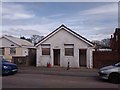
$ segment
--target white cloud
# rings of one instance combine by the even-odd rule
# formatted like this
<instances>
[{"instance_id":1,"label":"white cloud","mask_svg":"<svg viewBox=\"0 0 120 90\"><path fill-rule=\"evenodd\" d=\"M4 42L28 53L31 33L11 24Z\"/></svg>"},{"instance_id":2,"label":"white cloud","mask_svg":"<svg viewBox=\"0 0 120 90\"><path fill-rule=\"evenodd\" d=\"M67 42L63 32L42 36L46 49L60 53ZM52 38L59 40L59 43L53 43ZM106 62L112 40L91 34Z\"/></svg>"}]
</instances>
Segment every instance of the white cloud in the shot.
<instances>
[{"instance_id":1,"label":"white cloud","mask_svg":"<svg viewBox=\"0 0 120 90\"><path fill-rule=\"evenodd\" d=\"M94 8L86 10L81 12L83 16L84 15L89 15L102 14L111 14L119 12L118 11L118 3L117 2L115 3L109 4L101 6Z\"/></svg>"},{"instance_id":2,"label":"white cloud","mask_svg":"<svg viewBox=\"0 0 120 90\"><path fill-rule=\"evenodd\" d=\"M27 19L35 17L36 16L32 13L26 10L25 9L22 5L19 5L11 3L3 3L2 6L2 17L3 19L14 20L23 19Z\"/></svg>"},{"instance_id":3,"label":"white cloud","mask_svg":"<svg viewBox=\"0 0 120 90\"><path fill-rule=\"evenodd\" d=\"M38 25L15 25L17 26L12 25L8 26L4 26L2 27L3 33L4 34L8 34L16 36L16 35L19 36L23 35L24 36L31 36L36 34L37 35L42 35L46 36L48 34L52 31L56 29L60 24L58 26L58 23L49 23L51 24L46 24L40 25L36 24Z\"/></svg>"},{"instance_id":4,"label":"white cloud","mask_svg":"<svg viewBox=\"0 0 120 90\"><path fill-rule=\"evenodd\" d=\"M12 24L8 24L9 22L6 20L8 23L4 25L3 28L3 33L6 34L16 35L21 36L21 35L28 36L35 34L46 35L50 33L50 32L54 30L62 24L64 24L69 28L74 31L79 33L81 35L86 37L87 39L92 40L99 40L110 37L111 34L113 34L113 32L117 25L117 10L118 8L117 3L112 3L110 4L106 4L103 6L101 6L94 8L74 13L71 13L71 14L67 16L67 13L63 14L54 14L50 16L36 17L35 14L32 13L25 10L25 8L21 5L7 5L7 4L4 6L3 7L4 10L3 17L10 20L17 20ZM24 20L22 21L21 19L27 19L29 20ZM106 20L111 20L111 22L110 22ZM33 18L34 16L34 19L29 19L31 18ZM20 22L17 22L18 19L18 21L21 20ZM8 27L7 24L9 25ZM108 22L105 22L106 21Z\"/></svg>"},{"instance_id":5,"label":"white cloud","mask_svg":"<svg viewBox=\"0 0 120 90\"><path fill-rule=\"evenodd\" d=\"M90 39L88 40L100 40L98 41L105 39L110 38L111 34L106 34L108 35L102 34L98 34L96 35L92 35L86 36L86 35L84 36Z\"/></svg>"},{"instance_id":6,"label":"white cloud","mask_svg":"<svg viewBox=\"0 0 120 90\"><path fill-rule=\"evenodd\" d=\"M63 16L65 14L56 14L54 15L48 16L48 18L52 18L59 17Z\"/></svg>"},{"instance_id":7,"label":"white cloud","mask_svg":"<svg viewBox=\"0 0 120 90\"><path fill-rule=\"evenodd\" d=\"M4 14L2 18L12 20L24 19L28 19L34 17L34 15L27 14L21 13L16 13L12 14L9 14L5 15Z\"/></svg>"}]
</instances>

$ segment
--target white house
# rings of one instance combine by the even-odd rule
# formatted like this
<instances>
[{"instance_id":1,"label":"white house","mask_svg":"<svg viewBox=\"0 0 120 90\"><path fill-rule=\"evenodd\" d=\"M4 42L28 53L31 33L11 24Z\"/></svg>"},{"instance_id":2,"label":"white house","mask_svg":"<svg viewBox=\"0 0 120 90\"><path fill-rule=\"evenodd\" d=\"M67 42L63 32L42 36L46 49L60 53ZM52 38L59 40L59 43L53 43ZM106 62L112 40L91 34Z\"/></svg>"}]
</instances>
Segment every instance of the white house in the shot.
<instances>
[{"instance_id":1,"label":"white house","mask_svg":"<svg viewBox=\"0 0 120 90\"><path fill-rule=\"evenodd\" d=\"M10 61L14 58L12 57L24 57L28 56L29 52L30 47L31 48L35 48L33 44L26 40L25 40L11 36L5 35L1 37L0 38L0 56L1 56Z\"/></svg>"},{"instance_id":2,"label":"white house","mask_svg":"<svg viewBox=\"0 0 120 90\"><path fill-rule=\"evenodd\" d=\"M47 66L47 63L50 63L52 67L53 66L67 67L68 65L68 61L70 66L70 67L74 67L78 68L79 67L83 67L92 68L93 66L93 58L92 54L93 55L92 51L94 46L91 42L75 32L63 25L61 25L61 26L51 33L44 38L36 45L37 51L37 58L36 65L39 66Z\"/></svg>"}]
</instances>

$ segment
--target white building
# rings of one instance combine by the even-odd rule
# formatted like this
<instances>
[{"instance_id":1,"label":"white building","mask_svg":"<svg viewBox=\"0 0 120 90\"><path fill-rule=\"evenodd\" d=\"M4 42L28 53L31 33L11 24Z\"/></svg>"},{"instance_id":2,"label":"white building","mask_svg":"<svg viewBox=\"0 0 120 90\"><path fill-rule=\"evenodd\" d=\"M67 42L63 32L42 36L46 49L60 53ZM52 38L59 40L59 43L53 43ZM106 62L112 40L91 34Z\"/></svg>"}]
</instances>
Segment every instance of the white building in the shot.
<instances>
[{"instance_id":1,"label":"white building","mask_svg":"<svg viewBox=\"0 0 120 90\"><path fill-rule=\"evenodd\" d=\"M14 58L12 57L24 57L28 56L29 52L29 49L35 48L33 44L25 40L11 36L5 35L1 37L0 38L0 56L1 56L10 61Z\"/></svg>"},{"instance_id":2,"label":"white building","mask_svg":"<svg viewBox=\"0 0 120 90\"><path fill-rule=\"evenodd\" d=\"M51 33L44 38L36 45L37 49L37 58L36 65L39 66L47 66L47 63L50 63L52 67L53 66L67 67L68 65L68 61L69 63L71 68L72 67L76 68L83 67L92 68L93 66L93 55L92 57L93 53L92 52L94 45L88 40L76 33L65 26L63 25L61 25L61 26Z\"/></svg>"}]
</instances>

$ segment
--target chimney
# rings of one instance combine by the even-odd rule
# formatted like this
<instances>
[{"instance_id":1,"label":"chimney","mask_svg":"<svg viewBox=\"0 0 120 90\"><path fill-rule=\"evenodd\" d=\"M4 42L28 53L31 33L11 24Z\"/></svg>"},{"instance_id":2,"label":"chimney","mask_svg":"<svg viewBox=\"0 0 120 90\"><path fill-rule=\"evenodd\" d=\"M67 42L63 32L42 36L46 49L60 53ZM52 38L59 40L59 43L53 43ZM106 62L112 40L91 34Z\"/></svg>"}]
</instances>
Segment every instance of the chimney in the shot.
<instances>
[{"instance_id":1,"label":"chimney","mask_svg":"<svg viewBox=\"0 0 120 90\"><path fill-rule=\"evenodd\" d=\"M112 34L111 36L111 40L113 38Z\"/></svg>"}]
</instances>

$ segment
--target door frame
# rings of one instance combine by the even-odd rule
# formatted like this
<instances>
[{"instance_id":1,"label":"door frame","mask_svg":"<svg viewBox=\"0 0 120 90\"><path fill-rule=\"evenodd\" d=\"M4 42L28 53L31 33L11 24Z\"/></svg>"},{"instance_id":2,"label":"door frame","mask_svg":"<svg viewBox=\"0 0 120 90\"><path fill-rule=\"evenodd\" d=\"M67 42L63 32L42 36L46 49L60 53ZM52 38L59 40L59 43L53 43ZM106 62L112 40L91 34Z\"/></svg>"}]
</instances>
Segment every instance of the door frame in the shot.
<instances>
[{"instance_id":1,"label":"door frame","mask_svg":"<svg viewBox=\"0 0 120 90\"><path fill-rule=\"evenodd\" d=\"M60 49L53 49L53 66L60 66ZM55 62L55 57L58 60ZM55 54L57 54L55 55ZM56 55L58 55L56 56Z\"/></svg>"},{"instance_id":2,"label":"door frame","mask_svg":"<svg viewBox=\"0 0 120 90\"><path fill-rule=\"evenodd\" d=\"M79 49L79 67L87 67L87 49ZM81 64L81 56L80 52L81 50L85 50L84 54L85 56L85 62L84 60ZM80 65L83 64L85 65Z\"/></svg>"}]
</instances>

